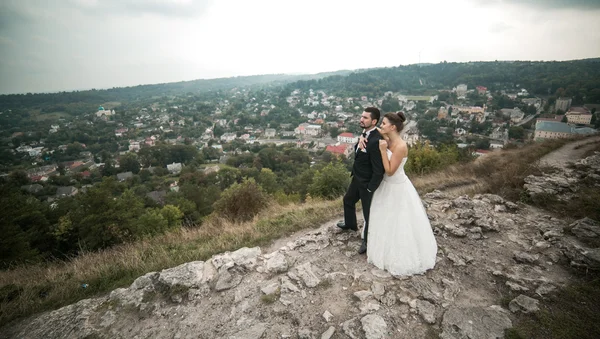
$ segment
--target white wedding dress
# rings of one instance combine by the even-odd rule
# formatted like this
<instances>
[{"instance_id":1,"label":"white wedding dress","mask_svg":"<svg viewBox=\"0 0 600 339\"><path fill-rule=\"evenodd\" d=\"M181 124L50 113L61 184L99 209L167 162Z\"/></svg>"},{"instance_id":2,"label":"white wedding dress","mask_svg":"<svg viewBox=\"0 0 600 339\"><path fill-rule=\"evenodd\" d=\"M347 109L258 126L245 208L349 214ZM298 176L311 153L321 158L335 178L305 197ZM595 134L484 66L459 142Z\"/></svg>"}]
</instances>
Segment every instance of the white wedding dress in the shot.
<instances>
[{"instance_id":1,"label":"white wedding dress","mask_svg":"<svg viewBox=\"0 0 600 339\"><path fill-rule=\"evenodd\" d=\"M393 275L402 276L422 273L434 267L436 261L437 245L428 217L416 190L411 182L405 174L404 167L407 159L405 156L396 172L391 176L386 175L378 188L374 193L371 205L367 250L368 262L381 269L386 270ZM391 156L392 152L388 150L388 160Z\"/></svg>"}]
</instances>

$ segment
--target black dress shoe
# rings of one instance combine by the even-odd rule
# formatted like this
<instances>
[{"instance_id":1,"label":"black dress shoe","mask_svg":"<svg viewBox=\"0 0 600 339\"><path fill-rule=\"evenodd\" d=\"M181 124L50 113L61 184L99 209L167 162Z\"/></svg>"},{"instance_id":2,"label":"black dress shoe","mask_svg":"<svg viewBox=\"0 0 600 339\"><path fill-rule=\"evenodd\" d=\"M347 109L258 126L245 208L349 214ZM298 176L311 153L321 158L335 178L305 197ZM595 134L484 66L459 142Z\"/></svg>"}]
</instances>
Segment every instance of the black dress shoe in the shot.
<instances>
[{"instance_id":1,"label":"black dress shoe","mask_svg":"<svg viewBox=\"0 0 600 339\"><path fill-rule=\"evenodd\" d=\"M362 242L362 243L358 251L358 254L363 254L367 252L367 246L366 242Z\"/></svg>"},{"instance_id":2,"label":"black dress shoe","mask_svg":"<svg viewBox=\"0 0 600 339\"><path fill-rule=\"evenodd\" d=\"M356 226L352 228L353 227L350 227L346 226L344 222L338 222L336 226L343 230L351 230L356 231L359 229Z\"/></svg>"}]
</instances>

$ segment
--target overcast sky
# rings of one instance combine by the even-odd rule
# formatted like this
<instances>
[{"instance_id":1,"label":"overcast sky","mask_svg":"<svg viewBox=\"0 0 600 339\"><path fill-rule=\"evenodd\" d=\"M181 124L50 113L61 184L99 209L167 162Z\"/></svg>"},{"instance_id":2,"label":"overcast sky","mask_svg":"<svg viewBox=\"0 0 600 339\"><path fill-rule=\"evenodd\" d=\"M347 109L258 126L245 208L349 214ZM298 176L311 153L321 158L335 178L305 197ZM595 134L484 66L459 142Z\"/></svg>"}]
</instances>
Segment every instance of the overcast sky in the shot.
<instances>
[{"instance_id":1,"label":"overcast sky","mask_svg":"<svg viewBox=\"0 0 600 339\"><path fill-rule=\"evenodd\" d=\"M114 87L241 75L284 73L313 73L336 70L405 65L420 62L512 60L570 60L600 56L600 0L371 0L367 1L337 0L83 0L0 0L0 93L43 92Z\"/></svg>"}]
</instances>

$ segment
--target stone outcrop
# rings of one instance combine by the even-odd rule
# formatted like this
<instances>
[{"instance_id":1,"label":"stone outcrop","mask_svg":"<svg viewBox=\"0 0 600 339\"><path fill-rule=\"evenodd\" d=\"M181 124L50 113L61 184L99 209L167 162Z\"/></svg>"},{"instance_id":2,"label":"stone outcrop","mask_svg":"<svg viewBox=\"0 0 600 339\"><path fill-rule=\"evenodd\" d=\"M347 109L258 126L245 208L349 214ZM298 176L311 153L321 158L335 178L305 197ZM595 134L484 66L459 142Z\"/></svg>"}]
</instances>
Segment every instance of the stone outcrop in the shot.
<instances>
[{"instance_id":1,"label":"stone outcrop","mask_svg":"<svg viewBox=\"0 0 600 339\"><path fill-rule=\"evenodd\" d=\"M573 197L582 185L589 185L591 181L600 189L600 152L576 162L571 166L557 167L549 172L545 172L540 175L531 175L525 178L525 183L524 187L528 195L533 197L544 194L553 196L560 200L568 200Z\"/></svg>"},{"instance_id":2,"label":"stone outcrop","mask_svg":"<svg viewBox=\"0 0 600 339\"><path fill-rule=\"evenodd\" d=\"M430 336L432 332L443 338L500 338L520 313L536 312L544 302L544 298L574 278L560 262L587 269L600 268L600 251L580 241L599 237L598 222L587 218L570 223L523 204L515 204L491 193L453 198L437 190L423 197L438 244L436 268L423 274L406 277L395 277L367 263L366 257L356 254L361 239L358 232L340 232L331 221L317 229L292 237L280 248L245 248L215 255L208 260L191 262L139 277L129 287L117 289L102 297L87 299L51 312L44 313L1 331L7 338L78 338L85 337L110 338L379 338L418 338ZM511 300L507 308L499 307L498 289L506 289L519 296Z\"/></svg>"}]
</instances>

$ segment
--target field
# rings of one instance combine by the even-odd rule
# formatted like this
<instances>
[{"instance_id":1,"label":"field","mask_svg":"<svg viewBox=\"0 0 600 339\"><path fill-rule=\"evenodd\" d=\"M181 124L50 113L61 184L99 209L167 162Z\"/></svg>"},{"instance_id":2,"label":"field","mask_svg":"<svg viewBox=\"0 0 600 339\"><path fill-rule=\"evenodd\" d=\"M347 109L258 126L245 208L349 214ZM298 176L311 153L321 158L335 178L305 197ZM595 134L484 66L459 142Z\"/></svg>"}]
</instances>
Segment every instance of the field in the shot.
<instances>
[{"instance_id":1,"label":"field","mask_svg":"<svg viewBox=\"0 0 600 339\"><path fill-rule=\"evenodd\" d=\"M31 119L35 121L53 120L57 120L61 118L69 118L70 116L68 113L64 112L56 112L39 114L39 110L36 112L31 112Z\"/></svg>"}]
</instances>

